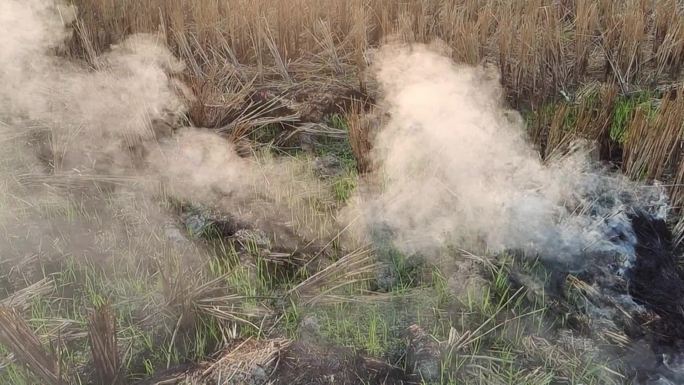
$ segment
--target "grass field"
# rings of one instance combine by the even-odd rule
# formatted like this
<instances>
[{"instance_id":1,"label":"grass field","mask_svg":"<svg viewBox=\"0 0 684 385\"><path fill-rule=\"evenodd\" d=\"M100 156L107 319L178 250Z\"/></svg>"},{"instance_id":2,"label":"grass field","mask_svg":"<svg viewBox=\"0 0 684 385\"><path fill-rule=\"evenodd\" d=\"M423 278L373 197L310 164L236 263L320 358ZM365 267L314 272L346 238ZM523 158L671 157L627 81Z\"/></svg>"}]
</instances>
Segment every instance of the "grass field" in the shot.
<instances>
[{"instance_id":1,"label":"grass field","mask_svg":"<svg viewBox=\"0 0 684 385\"><path fill-rule=\"evenodd\" d=\"M230 213L163 191L152 196L107 188L109 181L97 180L96 187L70 193L47 176L31 179L21 163L19 177L3 179L0 188L3 240L0 267L0 385L110 384L212 384L403 383L391 376L344 378L342 374L377 365L379 372L397 370L406 375L405 383L446 384L636 384L631 367L622 358L632 342L620 325L595 327L587 317L597 294L577 275L565 276L562 300L547 291L554 271L536 258L520 258L512 253L477 253L451 246L440 247L438 259L405 253L383 242L382 234L371 244L354 237L352 225L340 228L338 220L374 167L371 147L382 118L376 111L381 96L371 70L371 54L384 43L442 43L456 63L494 67L500 74L506 102L520 113L541 159L549 159L579 138L596 142L596 157L636 181L663 183L670 197L675 240L684 241L684 220L679 219L684 201L684 98L681 80L684 57L684 10L678 0L535 0L531 1L467 0L72 0L78 11L71 36L57 54L97 72L101 56L133 33L155 33L186 66L172 77L181 82L189 107L180 124L208 128L224 137L246 161L260 183L246 182L250 199L239 196ZM301 349L315 351L323 346L331 362L318 362L324 354L301 354L303 364L291 363ZM18 156L9 153L0 159L5 168L17 169Z\"/></svg>"}]
</instances>

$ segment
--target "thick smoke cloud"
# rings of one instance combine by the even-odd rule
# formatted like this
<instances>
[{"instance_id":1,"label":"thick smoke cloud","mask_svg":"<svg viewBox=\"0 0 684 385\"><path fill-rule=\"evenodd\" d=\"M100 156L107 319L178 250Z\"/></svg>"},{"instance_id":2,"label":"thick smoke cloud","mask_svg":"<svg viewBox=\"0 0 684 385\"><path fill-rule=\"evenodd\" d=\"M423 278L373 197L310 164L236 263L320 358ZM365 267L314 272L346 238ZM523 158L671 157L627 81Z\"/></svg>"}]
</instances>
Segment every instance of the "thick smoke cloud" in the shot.
<instances>
[{"instance_id":1,"label":"thick smoke cloud","mask_svg":"<svg viewBox=\"0 0 684 385\"><path fill-rule=\"evenodd\" d=\"M619 176L607 173L589 158L588 146L576 145L564 156L544 162L527 140L521 117L505 108L496 71L456 65L436 47L416 46L387 46L376 53L374 68L384 98L382 107L390 116L376 139L374 157L380 167L377 180L383 193L366 195L359 198L369 226L387 226L393 231L398 246L408 252L428 252L446 244L470 247L485 246L492 251L519 249L573 265L587 252L619 252L631 255L634 240L628 218L631 209L656 210L663 207L661 189L639 187Z\"/></svg>"}]
</instances>

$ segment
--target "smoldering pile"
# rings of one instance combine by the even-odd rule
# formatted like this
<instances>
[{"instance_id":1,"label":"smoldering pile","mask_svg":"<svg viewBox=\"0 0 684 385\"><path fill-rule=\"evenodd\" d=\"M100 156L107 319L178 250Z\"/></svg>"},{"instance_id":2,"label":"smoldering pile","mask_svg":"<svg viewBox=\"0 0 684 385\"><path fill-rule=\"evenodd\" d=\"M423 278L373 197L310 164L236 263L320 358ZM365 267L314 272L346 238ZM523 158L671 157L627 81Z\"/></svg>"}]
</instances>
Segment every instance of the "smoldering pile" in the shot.
<instances>
[{"instance_id":1,"label":"smoldering pile","mask_svg":"<svg viewBox=\"0 0 684 385\"><path fill-rule=\"evenodd\" d=\"M683 359L682 326L684 319L684 276L666 224L670 210L664 189L656 183L647 185L631 181L593 159L590 143L574 142L544 161L527 141L523 124L519 116L505 108L496 71L454 65L443 48L417 45L412 47L387 46L376 54L376 71L384 98L382 106L392 116L378 135L373 155L382 181L382 192L359 197L357 202L371 229L387 229L383 240L389 239L406 253L435 257L446 244L487 253L505 253L541 260L552 273L552 280L538 283L567 307L569 291L580 286L585 300L572 311L580 315L574 325L584 333L599 342L606 333L622 334L625 349L611 352L631 363L624 353L639 350L640 365L631 365L639 383L680 383L682 372L674 366ZM519 285L527 280L512 278Z\"/></svg>"}]
</instances>

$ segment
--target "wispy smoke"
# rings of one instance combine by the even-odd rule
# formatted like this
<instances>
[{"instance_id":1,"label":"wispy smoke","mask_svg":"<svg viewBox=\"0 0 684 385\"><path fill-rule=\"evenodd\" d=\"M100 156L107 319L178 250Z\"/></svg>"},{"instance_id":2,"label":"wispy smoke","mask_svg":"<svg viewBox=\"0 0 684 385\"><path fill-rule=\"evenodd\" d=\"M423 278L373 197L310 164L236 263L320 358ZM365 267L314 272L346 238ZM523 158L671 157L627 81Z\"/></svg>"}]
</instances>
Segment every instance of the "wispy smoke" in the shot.
<instances>
[{"instance_id":1,"label":"wispy smoke","mask_svg":"<svg viewBox=\"0 0 684 385\"><path fill-rule=\"evenodd\" d=\"M54 50L62 43L67 32L64 25L73 13L72 9L55 5L49 1L21 1L5 0L2 4L0 53L0 70L2 113L5 119L14 119L14 125L31 121L45 126L51 130L50 141L56 157L55 167L58 171L78 169L83 173L101 167L116 169L115 163L123 160L116 152L124 154L140 142L155 137L149 122L182 111L183 105L171 88L167 74L181 70L181 64L165 49L156 44L152 36L133 36L107 54L97 58L98 71L89 71L55 55Z\"/></svg>"},{"instance_id":2,"label":"wispy smoke","mask_svg":"<svg viewBox=\"0 0 684 385\"><path fill-rule=\"evenodd\" d=\"M415 46L388 46L376 53L374 67L384 98L382 106L390 117L376 139L374 157L380 166L379 179L382 193L360 196L361 204L371 226L386 225L393 231L397 245L406 251L428 253L445 244L473 247L483 245L493 251L519 249L573 265L586 252L614 251L631 254L630 248L634 241L627 216L632 209L658 209L662 195L660 189L639 187L619 176L609 174L589 159L587 147L576 146L563 157L544 162L526 138L523 122L519 115L505 108L497 73L491 70L456 65L435 47Z\"/></svg>"},{"instance_id":3,"label":"wispy smoke","mask_svg":"<svg viewBox=\"0 0 684 385\"><path fill-rule=\"evenodd\" d=\"M5 152L0 174L4 186L3 197L8 200L2 214L9 217L2 225L14 229L5 235L6 244L19 233L27 233L29 222L43 223L49 227L56 223L32 212L42 205L61 206L75 199L76 206L112 218L98 219L104 226L114 226L122 216L137 212L137 223L144 223L148 229L159 228L173 218L151 202L169 194L175 198L221 209L253 225L270 229L296 227L289 240L295 245L300 237L326 236L335 227L331 220L318 220L305 203L324 193L325 187L310 177L297 161L272 159L261 163L239 157L231 142L208 130L177 125L187 110L185 89L173 77L183 70L183 64L152 35L133 35L92 61L90 67L59 55L59 51L71 31L66 27L74 18L75 10L52 0L1 0L0 6L0 138L12 151ZM93 224L85 224L73 230L73 238L88 239L82 228ZM14 206L10 201L19 197L23 203ZM19 206L24 215L20 220L16 215ZM71 234L61 234L56 238L64 238Z\"/></svg>"},{"instance_id":4,"label":"wispy smoke","mask_svg":"<svg viewBox=\"0 0 684 385\"><path fill-rule=\"evenodd\" d=\"M145 160L149 152L158 147L156 124L180 115L186 109L170 75L181 70L182 64L157 43L154 36L133 36L94 61L92 69L58 54L71 32L67 27L75 17L75 9L58 2L47 0L1 0L0 5L0 140L3 145L0 167L0 247L3 252L2 261L17 259L21 261L30 255L61 256L122 256L135 252L130 234L136 234L143 245L151 243L142 241L169 219L152 203L149 188L155 184Z\"/></svg>"}]
</instances>

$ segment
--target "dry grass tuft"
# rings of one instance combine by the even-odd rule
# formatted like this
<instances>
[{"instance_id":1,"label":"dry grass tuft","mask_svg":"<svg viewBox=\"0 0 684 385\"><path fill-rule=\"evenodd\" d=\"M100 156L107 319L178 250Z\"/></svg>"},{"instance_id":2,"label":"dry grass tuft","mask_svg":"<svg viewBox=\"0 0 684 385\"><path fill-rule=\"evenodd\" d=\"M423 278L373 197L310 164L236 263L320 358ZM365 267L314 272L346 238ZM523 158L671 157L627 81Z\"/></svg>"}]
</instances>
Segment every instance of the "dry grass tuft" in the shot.
<instances>
[{"instance_id":1,"label":"dry grass tuft","mask_svg":"<svg viewBox=\"0 0 684 385\"><path fill-rule=\"evenodd\" d=\"M117 345L117 338L116 317L114 311L108 303L99 307L92 312L88 321L88 328L90 345L95 369L100 384L114 385L118 384L120 379L119 375L121 367Z\"/></svg>"},{"instance_id":2,"label":"dry grass tuft","mask_svg":"<svg viewBox=\"0 0 684 385\"><path fill-rule=\"evenodd\" d=\"M360 174L369 173L372 169L371 151L372 149L372 139L373 135L378 128L379 124L372 115L365 113L360 103L354 103L350 111L346 116L349 128L349 139L352 151L356 160L357 170Z\"/></svg>"},{"instance_id":3,"label":"dry grass tuft","mask_svg":"<svg viewBox=\"0 0 684 385\"><path fill-rule=\"evenodd\" d=\"M48 385L60 385L64 384L60 370L60 365L57 357L43 348L38 337L30 328L20 315L13 309L5 307L0 307L0 343L14 354L15 359L38 378Z\"/></svg>"},{"instance_id":4,"label":"dry grass tuft","mask_svg":"<svg viewBox=\"0 0 684 385\"><path fill-rule=\"evenodd\" d=\"M269 311L259 306L244 308L244 304L249 298L234 293L224 285L227 277L230 273L208 280L203 271L193 271L189 269L179 269L174 272L162 267L160 273L166 301L166 309L177 321L176 330L191 325L204 314L219 320L250 325L256 329L260 328L250 320L269 316Z\"/></svg>"},{"instance_id":5,"label":"dry grass tuft","mask_svg":"<svg viewBox=\"0 0 684 385\"><path fill-rule=\"evenodd\" d=\"M0 306L16 309L18 311L23 313L29 310L33 301L42 296L48 296L54 292L55 288L55 284L53 280L49 278L45 278L13 293L8 297L0 301Z\"/></svg>"},{"instance_id":6,"label":"dry grass tuft","mask_svg":"<svg viewBox=\"0 0 684 385\"><path fill-rule=\"evenodd\" d=\"M289 340L280 338L264 340L258 340L249 338L228 349L220 355L220 358L214 362L202 372L200 377L204 379L222 379L224 383L232 381L240 382L251 376L255 368L262 368L268 370L273 368L279 357L279 353L291 343Z\"/></svg>"},{"instance_id":7,"label":"dry grass tuft","mask_svg":"<svg viewBox=\"0 0 684 385\"><path fill-rule=\"evenodd\" d=\"M637 107L634 117L628 129L624 150L624 162L623 167L627 174L636 179L658 179L662 180L666 173L672 173L671 177L674 176L673 167L677 167L675 162L680 162L679 168L681 168L681 142L684 137L684 98L684 91L680 89L674 97L664 97L660 102L660 106L654 111L649 107ZM678 190L674 190L674 199L679 200Z\"/></svg>"},{"instance_id":8,"label":"dry grass tuft","mask_svg":"<svg viewBox=\"0 0 684 385\"><path fill-rule=\"evenodd\" d=\"M289 294L300 301L303 305L313 305L329 299L338 300L337 292L341 289L366 282L373 276L378 267L372 254L369 249L360 249L346 255L318 272L290 290Z\"/></svg>"}]
</instances>

